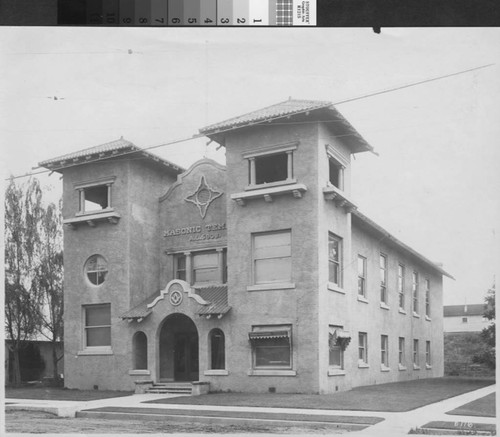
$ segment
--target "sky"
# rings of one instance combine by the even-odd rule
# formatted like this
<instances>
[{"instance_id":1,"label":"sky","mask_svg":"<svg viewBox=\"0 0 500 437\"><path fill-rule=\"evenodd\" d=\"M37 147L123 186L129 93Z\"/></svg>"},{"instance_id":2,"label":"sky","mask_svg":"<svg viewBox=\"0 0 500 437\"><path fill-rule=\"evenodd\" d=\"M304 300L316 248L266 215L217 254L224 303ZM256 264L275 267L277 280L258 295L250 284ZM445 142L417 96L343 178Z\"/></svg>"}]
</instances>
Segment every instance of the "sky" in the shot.
<instances>
[{"instance_id":1,"label":"sky","mask_svg":"<svg viewBox=\"0 0 500 437\"><path fill-rule=\"evenodd\" d=\"M308 29L54 28L0 28L0 34L0 167L3 177L38 172L37 162L124 137L140 147L158 146L179 139L191 138L201 127L291 98L331 101L378 153L357 154L353 162L352 197L360 210L397 237L433 261L440 262L457 280L444 279L444 304L481 303L500 264L499 242L500 206L500 146L500 28L389 28L376 35L371 29ZM205 156L224 163L224 149L202 138L156 148L151 151L184 167ZM60 174L39 174L48 199L57 199L61 192ZM394 90L371 97L367 95L386 90Z\"/></svg>"}]
</instances>

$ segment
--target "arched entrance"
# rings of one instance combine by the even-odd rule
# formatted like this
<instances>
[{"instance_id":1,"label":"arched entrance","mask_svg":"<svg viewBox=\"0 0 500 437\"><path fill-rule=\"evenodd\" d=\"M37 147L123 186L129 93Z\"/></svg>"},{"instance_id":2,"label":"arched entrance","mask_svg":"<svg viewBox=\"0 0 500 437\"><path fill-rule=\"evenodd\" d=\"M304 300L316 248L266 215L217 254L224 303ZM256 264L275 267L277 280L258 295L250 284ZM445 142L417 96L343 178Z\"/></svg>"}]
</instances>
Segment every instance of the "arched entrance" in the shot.
<instances>
[{"instance_id":1,"label":"arched entrance","mask_svg":"<svg viewBox=\"0 0 500 437\"><path fill-rule=\"evenodd\" d=\"M177 313L169 316L165 319L161 328L159 338L160 366L159 365L160 373L159 377L160 381L198 381L199 377L198 342L198 334L197 329L193 321L188 316Z\"/></svg>"}]
</instances>

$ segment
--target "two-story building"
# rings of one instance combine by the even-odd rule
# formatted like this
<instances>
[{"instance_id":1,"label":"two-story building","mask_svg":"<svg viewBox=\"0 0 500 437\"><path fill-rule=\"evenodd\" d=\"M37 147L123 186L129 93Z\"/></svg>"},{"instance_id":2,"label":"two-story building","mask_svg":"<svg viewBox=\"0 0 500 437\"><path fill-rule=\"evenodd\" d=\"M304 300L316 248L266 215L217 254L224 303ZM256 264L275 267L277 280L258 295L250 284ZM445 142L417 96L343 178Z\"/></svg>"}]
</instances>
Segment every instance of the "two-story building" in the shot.
<instances>
[{"instance_id":1,"label":"two-story building","mask_svg":"<svg viewBox=\"0 0 500 437\"><path fill-rule=\"evenodd\" d=\"M374 150L330 102L290 100L204 128L199 131L226 149L226 167L205 158L185 170L122 139L43 162L42 166L63 174L65 275L65 383L68 388L133 389L135 381L209 383L210 389L253 392L329 393L355 386L443 375L443 333L442 278L447 272L397 239L360 212L351 197L351 155Z\"/></svg>"}]
</instances>

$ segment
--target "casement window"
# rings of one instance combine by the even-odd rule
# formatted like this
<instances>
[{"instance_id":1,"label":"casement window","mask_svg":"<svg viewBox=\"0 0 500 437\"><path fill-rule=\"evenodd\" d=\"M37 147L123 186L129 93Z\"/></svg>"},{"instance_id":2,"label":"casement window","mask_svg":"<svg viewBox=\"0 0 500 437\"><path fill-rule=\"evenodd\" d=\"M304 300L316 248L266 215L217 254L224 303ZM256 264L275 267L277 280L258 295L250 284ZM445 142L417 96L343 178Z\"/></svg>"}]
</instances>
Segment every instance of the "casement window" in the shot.
<instances>
[{"instance_id":1,"label":"casement window","mask_svg":"<svg viewBox=\"0 0 500 437\"><path fill-rule=\"evenodd\" d=\"M338 237L331 233L329 233L328 238L328 247L329 269L329 282L330 282L340 287L342 286L342 256L341 252L342 248L342 239Z\"/></svg>"},{"instance_id":2,"label":"casement window","mask_svg":"<svg viewBox=\"0 0 500 437\"><path fill-rule=\"evenodd\" d=\"M186 252L174 255L174 278L186 281L190 284L215 284L226 283L227 279L226 253L226 249L218 249L209 251Z\"/></svg>"},{"instance_id":3,"label":"casement window","mask_svg":"<svg viewBox=\"0 0 500 437\"><path fill-rule=\"evenodd\" d=\"M339 333L343 333L343 326L333 325L329 325L329 367L336 369L344 369L344 351L341 343L339 340Z\"/></svg>"},{"instance_id":4,"label":"casement window","mask_svg":"<svg viewBox=\"0 0 500 437\"><path fill-rule=\"evenodd\" d=\"M386 304L388 304L387 290L387 259L386 255L382 254L381 253L379 259L380 285L380 302Z\"/></svg>"},{"instance_id":5,"label":"casement window","mask_svg":"<svg viewBox=\"0 0 500 437\"><path fill-rule=\"evenodd\" d=\"M334 186L341 190L345 189L344 188L344 166L335 159L329 155L329 184Z\"/></svg>"},{"instance_id":6,"label":"casement window","mask_svg":"<svg viewBox=\"0 0 500 437\"><path fill-rule=\"evenodd\" d=\"M248 160L248 171L249 187L256 187L270 184L277 185L284 183L289 183L294 182L293 165L293 154L297 147L297 143L286 145L272 146L264 150L259 150L245 154L244 158Z\"/></svg>"},{"instance_id":7,"label":"casement window","mask_svg":"<svg viewBox=\"0 0 500 437\"><path fill-rule=\"evenodd\" d=\"M102 179L92 182L76 184L74 188L78 191L79 199L79 205L78 214L86 214L95 213L103 211L110 211L112 207L112 186L115 179L113 176L112 178Z\"/></svg>"},{"instance_id":8,"label":"casement window","mask_svg":"<svg viewBox=\"0 0 500 437\"><path fill-rule=\"evenodd\" d=\"M255 285L262 284L291 283L292 279L291 235L290 229L285 231L261 233L252 235L253 255L253 282Z\"/></svg>"},{"instance_id":9,"label":"casement window","mask_svg":"<svg viewBox=\"0 0 500 437\"><path fill-rule=\"evenodd\" d=\"M381 335L381 365L384 367L389 367L389 360L388 356L389 352L389 347L388 336L386 335Z\"/></svg>"},{"instance_id":10,"label":"casement window","mask_svg":"<svg viewBox=\"0 0 500 437\"><path fill-rule=\"evenodd\" d=\"M412 274L412 286L413 306L413 313L418 314L419 312L419 299L418 292L419 294L418 285L418 274L415 270Z\"/></svg>"},{"instance_id":11,"label":"casement window","mask_svg":"<svg viewBox=\"0 0 500 437\"><path fill-rule=\"evenodd\" d=\"M430 283L429 279L426 279L425 282L425 314L428 318L429 317L431 316L430 299Z\"/></svg>"},{"instance_id":12,"label":"casement window","mask_svg":"<svg viewBox=\"0 0 500 437\"><path fill-rule=\"evenodd\" d=\"M225 369L225 337L223 331L217 328L211 330L209 334L210 356L210 370L221 370Z\"/></svg>"},{"instance_id":13,"label":"casement window","mask_svg":"<svg viewBox=\"0 0 500 437\"><path fill-rule=\"evenodd\" d=\"M133 368L136 370L146 370L148 367L148 353L147 338L145 332L139 331L134 334L133 339L132 345L134 362Z\"/></svg>"},{"instance_id":14,"label":"casement window","mask_svg":"<svg viewBox=\"0 0 500 437\"><path fill-rule=\"evenodd\" d=\"M368 364L368 348L367 337L367 333L363 332L359 332L358 338L359 362L361 364Z\"/></svg>"},{"instance_id":15,"label":"casement window","mask_svg":"<svg viewBox=\"0 0 500 437\"><path fill-rule=\"evenodd\" d=\"M358 296L360 296L366 298L366 258L360 255L358 255L358 268L357 266L358 274Z\"/></svg>"},{"instance_id":16,"label":"casement window","mask_svg":"<svg viewBox=\"0 0 500 437\"><path fill-rule=\"evenodd\" d=\"M400 366L405 366L405 360L406 362L405 355L405 338L403 337L399 337L398 346L398 362Z\"/></svg>"},{"instance_id":17,"label":"casement window","mask_svg":"<svg viewBox=\"0 0 500 437\"><path fill-rule=\"evenodd\" d=\"M292 344L291 325L273 325L269 326L253 326L252 331L248 334L252 349L252 360L254 369L292 369Z\"/></svg>"},{"instance_id":18,"label":"casement window","mask_svg":"<svg viewBox=\"0 0 500 437\"><path fill-rule=\"evenodd\" d=\"M399 308L404 311L405 304L404 283L405 270L405 266L399 263L398 267L398 271L397 284L399 299Z\"/></svg>"},{"instance_id":19,"label":"casement window","mask_svg":"<svg viewBox=\"0 0 500 437\"><path fill-rule=\"evenodd\" d=\"M111 306L108 302L107 304L87 305L83 305L84 331L84 348L96 348L111 347Z\"/></svg>"},{"instance_id":20,"label":"casement window","mask_svg":"<svg viewBox=\"0 0 500 437\"><path fill-rule=\"evenodd\" d=\"M418 367L419 365L419 341L418 339L414 339L413 342L413 363L415 367Z\"/></svg>"},{"instance_id":21,"label":"casement window","mask_svg":"<svg viewBox=\"0 0 500 437\"><path fill-rule=\"evenodd\" d=\"M85 274L88 280L91 284L99 286L104 282L108 273L108 267L107 262L103 256L99 255L93 255L89 257L85 263L84 268Z\"/></svg>"},{"instance_id":22,"label":"casement window","mask_svg":"<svg viewBox=\"0 0 500 437\"><path fill-rule=\"evenodd\" d=\"M431 358L432 360L431 353L431 343L430 341L426 341L426 364L427 366L431 366L432 365Z\"/></svg>"}]
</instances>

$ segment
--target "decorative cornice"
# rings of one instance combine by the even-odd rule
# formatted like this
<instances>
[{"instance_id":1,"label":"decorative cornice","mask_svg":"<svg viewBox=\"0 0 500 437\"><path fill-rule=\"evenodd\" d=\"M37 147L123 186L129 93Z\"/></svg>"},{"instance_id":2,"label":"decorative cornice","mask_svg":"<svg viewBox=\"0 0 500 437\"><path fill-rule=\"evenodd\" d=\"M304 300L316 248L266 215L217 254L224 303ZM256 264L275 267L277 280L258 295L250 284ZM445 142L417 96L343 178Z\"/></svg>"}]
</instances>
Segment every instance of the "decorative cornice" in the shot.
<instances>
[{"instance_id":1,"label":"decorative cornice","mask_svg":"<svg viewBox=\"0 0 500 437\"><path fill-rule=\"evenodd\" d=\"M154 301L148 304L147 307L149 309L153 309L158 302L164 299L169 293L172 286L178 284L181 288L183 292L187 294L187 297L195 300L198 304L203 305L208 305L211 303L206 301L200 296L194 293L194 291L187 282L179 279L174 279L169 282L164 289L160 291L160 295L154 299ZM178 290L178 287L175 287L175 290Z\"/></svg>"}]
</instances>

